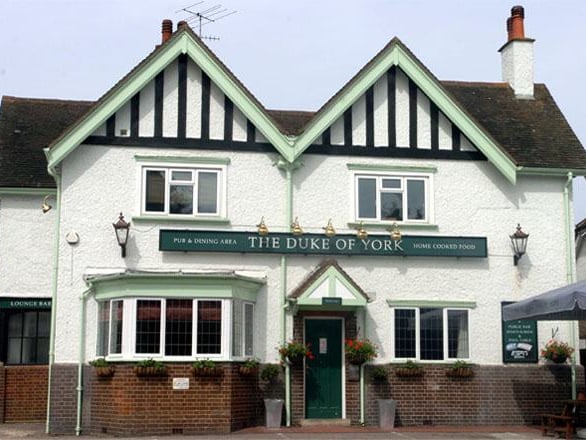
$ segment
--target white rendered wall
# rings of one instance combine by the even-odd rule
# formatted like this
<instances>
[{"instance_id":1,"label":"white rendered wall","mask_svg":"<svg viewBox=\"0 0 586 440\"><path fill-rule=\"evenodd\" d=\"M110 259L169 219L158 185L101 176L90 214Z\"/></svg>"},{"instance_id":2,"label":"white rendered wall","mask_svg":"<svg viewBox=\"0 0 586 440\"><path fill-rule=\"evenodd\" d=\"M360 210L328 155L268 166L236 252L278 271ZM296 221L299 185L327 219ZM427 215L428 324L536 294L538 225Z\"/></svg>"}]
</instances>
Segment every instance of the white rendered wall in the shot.
<instances>
[{"instance_id":1,"label":"white rendered wall","mask_svg":"<svg viewBox=\"0 0 586 440\"><path fill-rule=\"evenodd\" d=\"M533 42L530 40L516 40L508 43L501 51L502 73L503 81L508 82L514 91L516 96L522 98L532 98L534 93L533 70L534 61L533 50Z\"/></svg>"},{"instance_id":2,"label":"white rendered wall","mask_svg":"<svg viewBox=\"0 0 586 440\"><path fill-rule=\"evenodd\" d=\"M0 195L0 297L51 297L51 291L55 224L56 218L56 210L52 210L45 214L41 212L42 196L26 196ZM48 202L55 206L55 200L52 196Z\"/></svg>"}]
</instances>

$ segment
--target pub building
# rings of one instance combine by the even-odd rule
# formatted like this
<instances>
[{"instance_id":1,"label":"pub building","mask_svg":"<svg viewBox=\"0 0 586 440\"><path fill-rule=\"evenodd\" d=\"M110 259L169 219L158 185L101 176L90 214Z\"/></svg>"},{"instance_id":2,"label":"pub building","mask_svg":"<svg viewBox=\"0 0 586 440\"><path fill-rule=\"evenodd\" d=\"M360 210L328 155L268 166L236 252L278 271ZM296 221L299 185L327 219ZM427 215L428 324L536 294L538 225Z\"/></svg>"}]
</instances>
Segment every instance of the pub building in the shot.
<instances>
[{"instance_id":1,"label":"pub building","mask_svg":"<svg viewBox=\"0 0 586 440\"><path fill-rule=\"evenodd\" d=\"M185 23L162 22L162 43L96 102L3 97L0 110L0 412L1 422L46 421L48 433L171 434L232 431L265 423L264 398L283 400L283 426L293 426L324 418L336 423L378 425L378 399L396 400L396 425L503 425L532 423L541 411L559 411L559 401L571 397L573 387L583 383L581 366L575 376L571 364L550 365L540 358L540 350L552 336L577 348L577 328L573 322L502 321L502 305L572 282L574 274L572 179L586 174L586 153L544 84L533 84L533 40L524 35L524 8L515 5L507 22L508 37L501 49L503 81L487 83L438 80L398 38L394 38L316 112L267 110ZM377 357L357 366L351 363L344 344L366 339L374 344ZM312 355L296 363L279 355L279 348L292 341L310 344ZM398 373L409 359L421 367L422 374L405 377ZM266 364L281 364L273 382L259 377ZM110 375L103 377L89 362L105 357ZM192 364L209 360L214 376L204 376ZM470 366L466 375L449 374L457 360ZM239 367L256 358L261 366L245 376Z\"/></svg>"}]
</instances>

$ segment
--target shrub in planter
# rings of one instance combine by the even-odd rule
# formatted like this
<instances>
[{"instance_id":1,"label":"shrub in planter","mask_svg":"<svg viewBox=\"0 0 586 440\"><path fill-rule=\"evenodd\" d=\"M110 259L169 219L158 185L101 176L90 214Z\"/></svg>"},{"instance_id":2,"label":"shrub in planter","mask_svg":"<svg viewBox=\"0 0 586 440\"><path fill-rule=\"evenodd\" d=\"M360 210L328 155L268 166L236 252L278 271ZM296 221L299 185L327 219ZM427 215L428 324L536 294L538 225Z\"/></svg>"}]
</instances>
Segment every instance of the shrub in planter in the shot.
<instances>
[{"instance_id":1,"label":"shrub in planter","mask_svg":"<svg viewBox=\"0 0 586 440\"><path fill-rule=\"evenodd\" d=\"M241 365L239 369L239 373L244 376L255 376L258 372L259 365L259 361L255 358L249 358Z\"/></svg>"},{"instance_id":2,"label":"shrub in planter","mask_svg":"<svg viewBox=\"0 0 586 440\"><path fill-rule=\"evenodd\" d=\"M385 367L381 366L378 366L373 368L372 373L372 377L375 381L380 382L386 381L388 377L388 371Z\"/></svg>"},{"instance_id":3,"label":"shrub in planter","mask_svg":"<svg viewBox=\"0 0 586 440\"><path fill-rule=\"evenodd\" d=\"M89 362L89 363L94 369L96 376L101 377L112 377L115 371L115 367L108 362L105 358L101 357L94 360Z\"/></svg>"},{"instance_id":4,"label":"shrub in planter","mask_svg":"<svg viewBox=\"0 0 586 440\"><path fill-rule=\"evenodd\" d=\"M449 367L446 371L446 376L454 378L469 378L473 376L474 372L471 365L465 361L461 360L457 360L456 362Z\"/></svg>"},{"instance_id":5,"label":"shrub in planter","mask_svg":"<svg viewBox=\"0 0 586 440\"><path fill-rule=\"evenodd\" d=\"M157 376L162 376L166 375L167 367L161 362L151 358L137 362L134 367L134 371L136 375L140 377Z\"/></svg>"},{"instance_id":6,"label":"shrub in planter","mask_svg":"<svg viewBox=\"0 0 586 440\"><path fill-rule=\"evenodd\" d=\"M395 375L398 377L420 377L424 375L424 370L422 366L411 360L408 360L405 364L397 365L395 368Z\"/></svg>"},{"instance_id":7,"label":"shrub in planter","mask_svg":"<svg viewBox=\"0 0 586 440\"><path fill-rule=\"evenodd\" d=\"M205 377L218 377L223 375L223 370L222 366L213 361L208 359L195 361L192 365L192 371L194 376Z\"/></svg>"},{"instance_id":8,"label":"shrub in planter","mask_svg":"<svg viewBox=\"0 0 586 440\"><path fill-rule=\"evenodd\" d=\"M260 373L260 378L263 380L271 382L275 381L278 377L281 371L281 366L277 364L266 364L262 369Z\"/></svg>"}]
</instances>

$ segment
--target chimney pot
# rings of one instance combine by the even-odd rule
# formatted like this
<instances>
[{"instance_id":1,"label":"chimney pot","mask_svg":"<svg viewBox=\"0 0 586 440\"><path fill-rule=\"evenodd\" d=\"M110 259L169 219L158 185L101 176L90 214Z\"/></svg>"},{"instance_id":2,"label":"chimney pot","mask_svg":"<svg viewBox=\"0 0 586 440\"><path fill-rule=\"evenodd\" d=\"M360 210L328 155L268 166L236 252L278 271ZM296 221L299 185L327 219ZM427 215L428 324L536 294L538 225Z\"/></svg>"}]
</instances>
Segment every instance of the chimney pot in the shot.
<instances>
[{"instance_id":1,"label":"chimney pot","mask_svg":"<svg viewBox=\"0 0 586 440\"><path fill-rule=\"evenodd\" d=\"M514 6L511 10L511 17L507 21L508 41L525 38L524 27L524 8L521 6Z\"/></svg>"},{"instance_id":2,"label":"chimney pot","mask_svg":"<svg viewBox=\"0 0 586 440\"><path fill-rule=\"evenodd\" d=\"M187 27L188 25L186 21L184 20L182 20L177 23L177 30L179 30L184 27Z\"/></svg>"},{"instance_id":3,"label":"chimney pot","mask_svg":"<svg viewBox=\"0 0 586 440\"><path fill-rule=\"evenodd\" d=\"M162 21L162 43L164 43L171 38L171 37L173 30L173 24L171 20L170 19L166 19Z\"/></svg>"}]
</instances>

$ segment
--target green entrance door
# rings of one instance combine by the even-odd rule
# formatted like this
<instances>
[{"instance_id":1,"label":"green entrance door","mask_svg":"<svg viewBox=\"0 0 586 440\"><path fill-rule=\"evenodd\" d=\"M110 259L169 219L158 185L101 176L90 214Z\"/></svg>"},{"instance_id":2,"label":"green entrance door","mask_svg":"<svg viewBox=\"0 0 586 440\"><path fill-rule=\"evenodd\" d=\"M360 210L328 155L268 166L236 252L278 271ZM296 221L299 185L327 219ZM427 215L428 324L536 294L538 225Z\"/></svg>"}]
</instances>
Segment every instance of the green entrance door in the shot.
<instances>
[{"instance_id":1,"label":"green entrance door","mask_svg":"<svg viewBox=\"0 0 586 440\"><path fill-rule=\"evenodd\" d=\"M342 418L342 319L305 319L305 335L306 343L311 343L311 351L316 359L306 361L305 393L306 411L306 418Z\"/></svg>"}]
</instances>

